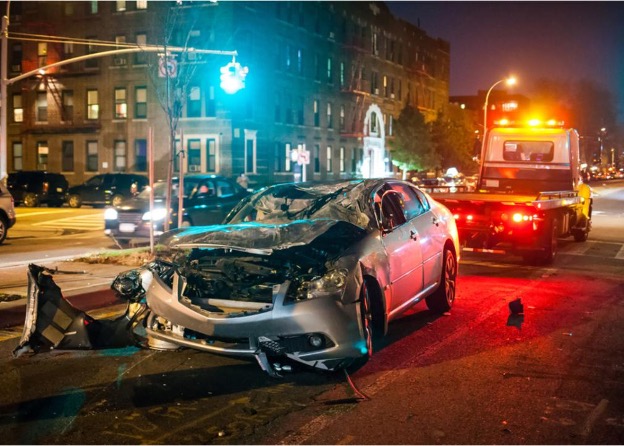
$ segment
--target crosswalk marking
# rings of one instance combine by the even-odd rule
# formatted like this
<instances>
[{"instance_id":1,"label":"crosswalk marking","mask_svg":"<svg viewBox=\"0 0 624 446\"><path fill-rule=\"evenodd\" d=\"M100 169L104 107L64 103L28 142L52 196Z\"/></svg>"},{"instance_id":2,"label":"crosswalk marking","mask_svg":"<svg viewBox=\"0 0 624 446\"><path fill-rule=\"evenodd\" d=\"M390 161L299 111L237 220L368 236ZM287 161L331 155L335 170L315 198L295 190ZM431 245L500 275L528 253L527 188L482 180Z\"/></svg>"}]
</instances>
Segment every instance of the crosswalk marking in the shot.
<instances>
[{"instance_id":1,"label":"crosswalk marking","mask_svg":"<svg viewBox=\"0 0 624 446\"><path fill-rule=\"evenodd\" d=\"M36 226L50 228L92 230L104 230L104 219L102 214L93 214L91 215L85 215L62 218L33 223L32 226Z\"/></svg>"}]
</instances>

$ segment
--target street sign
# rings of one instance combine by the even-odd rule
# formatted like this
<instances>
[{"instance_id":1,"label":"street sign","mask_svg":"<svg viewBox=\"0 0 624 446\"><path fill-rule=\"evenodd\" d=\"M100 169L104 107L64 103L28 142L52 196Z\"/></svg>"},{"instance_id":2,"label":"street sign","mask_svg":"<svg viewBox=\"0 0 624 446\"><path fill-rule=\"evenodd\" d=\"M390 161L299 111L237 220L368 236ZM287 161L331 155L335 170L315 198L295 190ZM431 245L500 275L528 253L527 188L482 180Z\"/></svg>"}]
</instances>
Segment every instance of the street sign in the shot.
<instances>
[{"instance_id":1,"label":"street sign","mask_svg":"<svg viewBox=\"0 0 624 446\"><path fill-rule=\"evenodd\" d=\"M164 78L164 77L175 78L177 77L177 61L174 56L165 56L167 57L161 55L159 59L159 77Z\"/></svg>"},{"instance_id":2,"label":"street sign","mask_svg":"<svg viewBox=\"0 0 624 446\"><path fill-rule=\"evenodd\" d=\"M302 165L306 164L304 165L310 164L310 152L307 150L301 150L303 151L299 151L298 162L298 164Z\"/></svg>"}]
</instances>

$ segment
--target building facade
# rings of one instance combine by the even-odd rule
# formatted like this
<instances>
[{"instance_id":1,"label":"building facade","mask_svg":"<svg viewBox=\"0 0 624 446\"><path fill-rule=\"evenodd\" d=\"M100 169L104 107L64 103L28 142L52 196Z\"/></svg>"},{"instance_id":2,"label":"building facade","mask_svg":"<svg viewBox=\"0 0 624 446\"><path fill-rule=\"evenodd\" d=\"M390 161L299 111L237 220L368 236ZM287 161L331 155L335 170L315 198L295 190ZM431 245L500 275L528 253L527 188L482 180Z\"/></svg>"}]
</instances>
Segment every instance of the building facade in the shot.
<instances>
[{"instance_id":1,"label":"building facade","mask_svg":"<svg viewBox=\"0 0 624 446\"><path fill-rule=\"evenodd\" d=\"M408 102L431 120L448 103L450 52L449 43L427 36L423 30L391 15L383 2L167 2L138 0L102 2L12 2L10 12L8 66L8 79L57 62L99 52L156 45L237 52L236 61L248 68L245 88L230 96L220 86L220 68L231 61L231 56L199 54L191 50L171 54L169 58L155 52L142 51L87 59L51 68L8 85L7 171L42 169L65 174L71 184L77 184L97 173L116 171L147 172L149 135L152 131L156 178L165 178L172 151L183 151L183 158L175 157L174 168L192 172L211 172L233 177L244 171L254 186L301 179L313 180L394 175L387 142L393 136L393 122ZM174 71L161 76L163 62L171 62ZM172 121L175 143L170 143ZM168 118L179 114L179 120Z\"/></svg>"}]
</instances>

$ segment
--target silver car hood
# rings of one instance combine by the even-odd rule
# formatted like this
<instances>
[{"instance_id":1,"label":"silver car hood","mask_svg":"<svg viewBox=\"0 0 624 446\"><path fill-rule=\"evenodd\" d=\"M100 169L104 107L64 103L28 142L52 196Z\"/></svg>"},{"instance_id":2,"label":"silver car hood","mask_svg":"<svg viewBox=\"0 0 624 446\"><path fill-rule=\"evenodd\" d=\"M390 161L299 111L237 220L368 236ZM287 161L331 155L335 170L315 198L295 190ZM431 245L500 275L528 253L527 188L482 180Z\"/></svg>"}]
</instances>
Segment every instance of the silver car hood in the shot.
<instances>
[{"instance_id":1,"label":"silver car hood","mask_svg":"<svg viewBox=\"0 0 624 446\"><path fill-rule=\"evenodd\" d=\"M328 219L317 219L313 220L299 220L288 223L278 224L265 224L254 222L235 224L180 228L166 233L160 238L160 243L171 248L224 248L260 254L270 254L275 250L281 250L296 246L302 246L308 244L334 226L343 225L350 228L354 234L364 234L365 230L347 222Z\"/></svg>"}]
</instances>

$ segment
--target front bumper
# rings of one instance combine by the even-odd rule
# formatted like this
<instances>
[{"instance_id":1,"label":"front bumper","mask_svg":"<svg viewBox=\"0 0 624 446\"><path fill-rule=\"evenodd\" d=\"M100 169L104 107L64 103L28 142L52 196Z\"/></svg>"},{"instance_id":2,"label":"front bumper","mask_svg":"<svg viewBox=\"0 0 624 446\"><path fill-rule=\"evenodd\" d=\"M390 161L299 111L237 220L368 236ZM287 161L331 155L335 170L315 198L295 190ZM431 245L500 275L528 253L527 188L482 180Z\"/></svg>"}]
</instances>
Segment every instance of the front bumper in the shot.
<instances>
[{"instance_id":1,"label":"front bumper","mask_svg":"<svg viewBox=\"0 0 624 446\"><path fill-rule=\"evenodd\" d=\"M146 296L149 308L157 315L168 321L172 325L153 324L148 326L148 335L157 340L222 355L258 358L260 354L272 357L283 357L324 370L332 370L347 366L366 352L359 321L358 302L344 305L339 299L325 297L294 303L286 303L285 298L289 283L287 282L273 288L273 303L264 308L240 302L232 302L232 305L241 305L240 311L232 313L218 313L210 312L188 302L186 298L179 299L177 282L174 280L173 291L155 275L148 288ZM313 345L313 340L320 341Z\"/></svg>"}]
</instances>

